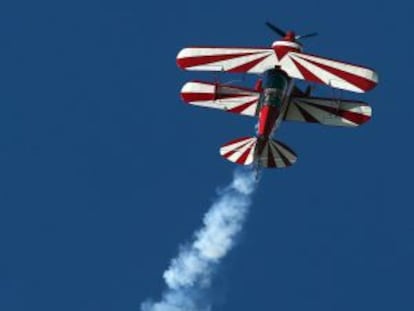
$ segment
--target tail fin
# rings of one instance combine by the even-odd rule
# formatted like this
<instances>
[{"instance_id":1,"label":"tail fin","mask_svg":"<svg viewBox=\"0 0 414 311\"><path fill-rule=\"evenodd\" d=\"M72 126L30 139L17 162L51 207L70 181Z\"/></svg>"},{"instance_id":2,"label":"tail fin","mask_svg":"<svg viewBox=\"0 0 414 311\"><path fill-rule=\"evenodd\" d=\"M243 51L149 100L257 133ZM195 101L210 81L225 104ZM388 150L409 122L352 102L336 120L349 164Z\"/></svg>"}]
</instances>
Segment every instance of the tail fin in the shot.
<instances>
[{"instance_id":1,"label":"tail fin","mask_svg":"<svg viewBox=\"0 0 414 311\"><path fill-rule=\"evenodd\" d=\"M229 161L242 165L249 165L255 162L259 167L274 168L282 168L290 166L296 162L297 158L296 154L288 147L282 143L271 139L262 140L255 137L244 137L230 141L220 148L220 154Z\"/></svg>"}]
</instances>

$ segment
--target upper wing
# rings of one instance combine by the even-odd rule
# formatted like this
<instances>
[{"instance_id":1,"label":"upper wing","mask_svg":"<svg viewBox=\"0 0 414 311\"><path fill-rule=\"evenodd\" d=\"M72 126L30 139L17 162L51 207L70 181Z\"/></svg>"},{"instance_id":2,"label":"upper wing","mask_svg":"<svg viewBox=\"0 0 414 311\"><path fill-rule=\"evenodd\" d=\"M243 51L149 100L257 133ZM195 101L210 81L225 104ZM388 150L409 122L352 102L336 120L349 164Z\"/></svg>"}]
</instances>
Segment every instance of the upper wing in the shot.
<instances>
[{"instance_id":1,"label":"upper wing","mask_svg":"<svg viewBox=\"0 0 414 311\"><path fill-rule=\"evenodd\" d=\"M177 63L180 68L188 70L215 71L223 71L239 73L262 73L278 64L276 56L273 49L265 48L230 48L208 47L191 47L182 49L177 56Z\"/></svg>"},{"instance_id":2,"label":"upper wing","mask_svg":"<svg viewBox=\"0 0 414 311\"><path fill-rule=\"evenodd\" d=\"M290 77L325 84L335 88L356 92L365 92L375 87L378 82L378 76L376 72L368 68L358 65L354 65L309 54L297 52L291 52L285 55L279 61L273 49L267 48L236 48L214 47L191 47L182 49L177 56L177 65L181 68L187 70L212 71L222 71L238 73L252 73L259 74L276 66L280 66Z\"/></svg>"},{"instance_id":3,"label":"upper wing","mask_svg":"<svg viewBox=\"0 0 414 311\"><path fill-rule=\"evenodd\" d=\"M223 110L234 113L251 116L256 116L260 95L260 93L250 89L215 83L196 81L186 83L182 88L181 93L182 99L189 104Z\"/></svg>"},{"instance_id":4,"label":"upper wing","mask_svg":"<svg viewBox=\"0 0 414 311\"><path fill-rule=\"evenodd\" d=\"M291 77L324 84L337 88L355 92L365 92L375 87L378 82L378 76L376 72L368 68L356 65L348 64L340 61L332 60L304 53L291 52L284 56L280 61L281 68Z\"/></svg>"},{"instance_id":5,"label":"upper wing","mask_svg":"<svg viewBox=\"0 0 414 311\"><path fill-rule=\"evenodd\" d=\"M338 100L328 98L308 97L300 97L291 97L284 119L290 121L296 121L318 123L326 125L352 127L360 125L370 120L372 112L371 107L366 104L366 103L358 101Z\"/></svg>"}]
</instances>

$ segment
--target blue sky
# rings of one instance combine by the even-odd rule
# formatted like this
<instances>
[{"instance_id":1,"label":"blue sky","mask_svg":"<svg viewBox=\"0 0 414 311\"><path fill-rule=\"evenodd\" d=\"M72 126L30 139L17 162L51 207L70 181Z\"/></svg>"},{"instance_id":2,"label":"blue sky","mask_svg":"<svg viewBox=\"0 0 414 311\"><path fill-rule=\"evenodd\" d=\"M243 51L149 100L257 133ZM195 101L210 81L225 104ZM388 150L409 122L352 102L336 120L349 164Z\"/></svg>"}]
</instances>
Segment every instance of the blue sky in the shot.
<instances>
[{"instance_id":1,"label":"blue sky","mask_svg":"<svg viewBox=\"0 0 414 311\"><path fill-rule=\"evenodd\" d=\"M234 166L219 157L218 147L231 139L254 133L254 120L218 112L189 107L180 102L179 91L182 84L191 79L212 79L215 75L180 71L175 64L176 52L186 45L268 46L277 38L262 24L268 19L283 28L292 28L299 33L318 31L321 35L306 41L305 51L374 67L379 72L380 86L363 96L343 92L344 97L359 98L373 105L373 119L359 129L337 129L304 124L283 124L276 136L298 153L299 161L291 169L266 172L255 195L251 213L237 248L226 259L215 280L216 310L409 310L413 310L414 240L412 181L414 151L411 126L414 109L410 101L412 85L410 57L413 53L411 5L402 0L385 3L350 1L345 2L317 1L278 2L272 1L176 1L172 2L112 1L75 1L65 4L55 1L22 1L0 3L0 310L86 310L139 310L139 303L150 297L157 299L164 288L162 274L181 243L188 240L215 196L216 187L229 183ZM245 84L254 83L254 78L246 78Z\"/></svg>"}]
</instances>

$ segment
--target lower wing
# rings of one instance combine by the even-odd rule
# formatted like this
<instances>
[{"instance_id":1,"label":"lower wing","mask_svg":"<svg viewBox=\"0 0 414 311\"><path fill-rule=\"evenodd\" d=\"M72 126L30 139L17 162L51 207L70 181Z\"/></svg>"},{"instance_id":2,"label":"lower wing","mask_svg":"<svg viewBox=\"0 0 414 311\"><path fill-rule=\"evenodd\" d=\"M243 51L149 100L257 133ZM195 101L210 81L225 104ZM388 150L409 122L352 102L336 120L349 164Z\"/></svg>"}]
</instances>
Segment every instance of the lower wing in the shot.
<instances>
[{"instance_id":1,"label":"lower wing","mask_svg":"<svg viewBox=\"0 0 414 311\"><path fill-rule=\"evenodd\" d=\"M333 126L355 127L369 121L372 114L372 108L365 103L357 101L337 100L328 98L308 97L291 97L284 119L288 121L296 121L316 123Z\"/></svg>"},{"instance_id":2,"label":"lower wing","mask_svg":"<svg viewBox=\"0 0 414 311\"><path fill-rule=\"evenodd\" d=\"M209 82L193 81L194 82L189 82L184 85L181 90L181 97L186 102L193 105L217 109L248 116L256 116L257 114L260 93L251 89Z\"/></svg>"}]
</instances>

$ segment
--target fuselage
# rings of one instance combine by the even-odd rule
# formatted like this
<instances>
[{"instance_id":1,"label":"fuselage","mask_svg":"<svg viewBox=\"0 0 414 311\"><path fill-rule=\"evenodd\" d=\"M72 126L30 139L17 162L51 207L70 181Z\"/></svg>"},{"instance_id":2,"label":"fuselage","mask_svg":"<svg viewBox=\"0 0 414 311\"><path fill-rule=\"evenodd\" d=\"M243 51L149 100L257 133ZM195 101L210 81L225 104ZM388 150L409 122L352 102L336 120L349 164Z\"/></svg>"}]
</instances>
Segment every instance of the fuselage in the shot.
<instances>
[{"instance_id":1,"label":"fuselage","mask_svg":"<svg viewBox=\"0 0 414 311\"><path fill-rule=\"evenodd\" d=\"M260 140L264 140L268 139L279 125L283 118L284 113L287 108L288 101L293 84L290 78L284 71L277 67L267 70L264 74L264 78L260 102L259 124L257 134ZM276 41L271 45L279 61L289 52L302 52L302 47L299 43L295 41L295 34L292 32L288 32L282 40Z\"/></svg>"},{"instance_id":2,"label":"fuselage","mask_svg":"<svg viewBox=\"0 0 414 311\"><path fill-rule=\"evenodd\" d=\"M267 140L278 126L282 120L285 111L287 107L291 89L292 82L285 72L277 68L266 71L264 74L263 87L260 102L259 123L257 133L258 138L261 140Z\"/></svg>"}]
</instances>

